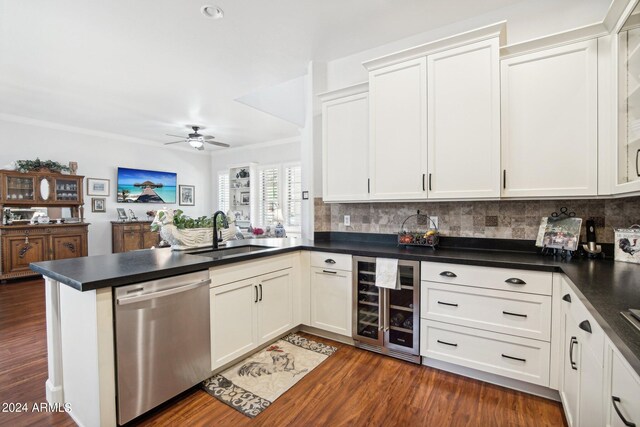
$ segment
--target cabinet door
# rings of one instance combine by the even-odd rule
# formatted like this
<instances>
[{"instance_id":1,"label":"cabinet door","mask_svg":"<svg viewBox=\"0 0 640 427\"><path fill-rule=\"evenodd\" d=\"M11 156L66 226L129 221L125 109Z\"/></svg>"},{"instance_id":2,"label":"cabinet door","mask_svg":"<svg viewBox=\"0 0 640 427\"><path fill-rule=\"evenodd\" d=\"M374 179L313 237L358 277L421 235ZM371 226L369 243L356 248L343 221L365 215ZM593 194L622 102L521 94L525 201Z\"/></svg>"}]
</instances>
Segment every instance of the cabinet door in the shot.
<instances>
[{"instance_id":1,"label":"cabinet door","mask_svg":"<svg viewBox=\"0 0 640 427\"><path fill-rule=\"evenodd\" d=\"M258 285L254 279L240 281L227 285L211 288L210 293L210 302L211 316L210 320L211 338L212 370L217 368L245 354L258 346L257 321Z\"/></svg>"},{"instance_id":2,"label":"cabinet door","mask_svg":"<svg viewBox=\"0 0 640 427\"><path fill-rule=\"evenodd\" d=\"M259 277L258 288L259 288L258 309L258 329L259 335L258 340L260 344L268 341L282 334L293 327L293 311L291 295L292 293L292 284L291 269L288 269L264 275Z\"/></svg>"},{"instance_id":3,"label":"cabinet door","mask_svg":"<svg viewBox=\"0 0 640 427\"><path fill-rule=\"evenodd\" d=\"M142 233L139 231L124 231L123 236L123 252L127 252L129 251L142 249Z\"/></svg>"},{"instance_id":4,"label":"cabinet door","mask_svg":"<svg viewBox=\"0 0 640 427\"><path fill-rule=\"evenodd\" d=\"M323 115L323 197L324 201L356 201L368 199L369 183L368 146L369 142L368 133L368 93L362 93L324 102L322 107Z\"/></svg>"},{"instance_id":5,"label":"cabinet door","mask_svg":"<svg viewBox=\"0 0 640 427\"><path fill-rule=\"evenodd\" d=\"M580 364L579 368L580 374L579 407L579 413L578 418L581 427L599 427L604 425L604 410L605 404L603 394L604 385L603 380L603 366L595 356L588 346L583 346L580 356Z\"/></svg>"},{"instance_id":6,"label":"cabinet door","mask_svg":"<svg viewBox=\"0 0 640 427\"><path fill-rule=\"evenodd\" d=\"M84 251L83 244L83 236L79 235L65 235L63 236L52 236L51 240L53 253L51 258L57 260L62 259L79 257L83 256Z\"/></svg>"},{"instance_id":7,"label":"cabinet door","mask_svg":"<svg viewBox=\"0 0 640 427\"><path fill-rule=\"evenodd\" d=\"M311 326L324 330L351 337L352 333L352 294L351 273L339 270L335 270L318 268L312 268L311 273Z\"/></svg>"},{"instance_id":8,"label":"cabinet door","mask_svg":"<svg viewBox=\"0 0 640 427\"><path fill-rule=\"evenodd\" d=\"M597 193L597 42L592 40L507 59L502 61L502 100L502 132L503 196L513 197L564 196L590 196Z\"/></svg>"},{"instance_id":9,"label":"cabinet door","mask_svg":"<svg viewBox=\"0 0 640 427\"><path fill-rule=\"evenodd\" d=\"M31 176L17 174L19 175L5 175L6 201L8 202L21 204L34 202L36 199L36 184L35 177Z\"/></svg>"},{"instance_id":10,"label":"cabinet door","mask_svg":"<svg viewBox=\"0 0 640 427\"><path fill-rule=\"evenodd\" d=\"M606 397L609 406L608 415L609 419L607 425L614 427L625 427L625 421L640 426L640 406L638 402L640 394L640 379L628 366L615 351L608 350L612 352L611 369L611 395Z\"/></svg>"},{"instance_id":11,"label":"cabinet door","mask_svg":"<svg viewBox=\"0 0 640 427\"><path fill-rule=\"evenodd\" d=\"M433 199L499 197L500 193L500 105L499 46L496 38L427 56L428 95L428 197Z\"/></svg>"},{"instance_id":12,"label":"cabinet door","mask_svg":"<svg viewBox=\"0 0 640 427\"><path fill-rule=\"evenodd\" d=\"M426 86L426 58L418 58L369 72L370 98L369 120L370 132L370 163L371 189L370 198L378 200L405 200L426 198L427 136Z\"/></svg>"},{"instance_id":13,"label":"cabinet door","mask_svg":"<svg viewBox=\"0 0 640 427\"><path fill-rule=\"evenodd\" d=\"M29 263L43 261L48 259L47 252L47 247L45 237L40 237L32 236L27 239L24 237L6 237L7 247L9 253L4 256L5 264L3 267L3 273L5 274L23 271L29 271Z\"/></svg>"},{"instance_id":14,"label":"cabinet door","mask_svg":"<svg viewBox=\"0 0 640 427\"><path fill-rule=\"evenodd\" d=\"M571 427L579 427L578 413L580 382L580 368L581 370L580 356L582 348L580 341L580 331L577 326L578 324L567 311L564 315L564 325L563 362L561 388L560 392L568 425Z\"/></svg>"},{"instance_id":15,"label":"cabinet door","mask_svg":"<svg viewBox=\"0 0 640 427\"><path fill-rule=\"evenodd\" d=\"M148 249L152 247L157 246L159 242L159 233L157 232L153 232L149 230L145 230L143 233L142 238L143 243L142 246L143 249Z\"/></svg>"}]
</instances>

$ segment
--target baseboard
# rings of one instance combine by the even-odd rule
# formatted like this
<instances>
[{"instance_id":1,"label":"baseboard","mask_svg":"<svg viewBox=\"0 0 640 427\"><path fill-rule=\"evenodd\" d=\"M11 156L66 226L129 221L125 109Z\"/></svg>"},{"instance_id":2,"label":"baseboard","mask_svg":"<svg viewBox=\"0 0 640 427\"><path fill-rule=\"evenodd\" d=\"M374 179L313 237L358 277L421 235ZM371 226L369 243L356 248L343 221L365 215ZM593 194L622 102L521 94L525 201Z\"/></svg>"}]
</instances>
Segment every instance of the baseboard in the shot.
<instances>
[{"instance_id":1,"label":"baseboard","mask_svg":"<svg viewBox=\"0 0 640 427\"><path fill-rule=\"evenodd\" d=\"M300 325L298 330L323 338L329 339L345 344L353 346L354 342L352 338L323 330L310 326L304 325Z\"/></svg>"},{"instance_id":2,"label":"baseboard","mask_svg":"<svg viewBox=\"0 0 640 427\"><path fill-rule=\"evenodd\" d=\"M556 401L561 401L558 391L550 388L513 379L490 373L485 372L430 358L423 357L422 365L434 368L493 384Z\"/></svg>"}]
</instances>

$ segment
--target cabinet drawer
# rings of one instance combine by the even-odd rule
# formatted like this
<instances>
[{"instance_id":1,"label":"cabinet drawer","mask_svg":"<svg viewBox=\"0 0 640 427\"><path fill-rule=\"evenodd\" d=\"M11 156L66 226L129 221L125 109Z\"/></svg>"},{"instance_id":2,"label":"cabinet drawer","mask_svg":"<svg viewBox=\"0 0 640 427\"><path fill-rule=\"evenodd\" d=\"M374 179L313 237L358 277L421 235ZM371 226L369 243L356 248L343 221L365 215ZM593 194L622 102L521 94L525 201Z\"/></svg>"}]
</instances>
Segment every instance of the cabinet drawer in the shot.
<instances>
[{"instance_id":1,"label":"cabinet drawer","mask_svg":"<svg viewBox=\"0 0 640 427\"><path fill-rule=\"evenodd\" d=\"M539 295L478 288L429 282L422 282L421 296L422 318L518 336L546 341L550 341L551 315L551 297Z\"/></svg>"},{"instance_id":2,"label":"cabinet drawer","mask_svg":"<svg viewBox=\"0 0 640 427\"><path fill-rule=\"evenodd\" d=\"M503 290L545 295L552 295L552 273L514 269L509 269L442 263L422 262L422 280L436 282Z\"/></svg>"},{"instance_id":3,"label":"cabinet drawer","mask_svg":"<svg viewBox=\"0 0 640 427\"><path fill-rule=\"evenodd\" d=\"M352 271L352 256L348 254L342 254L319 252L311 252L310 257L310 262L312 267L327 268L335 270Z\"/></svg>"},{"instance_id":4,"label":"cabinet drawer","mask_svg":"<svg viewBox=\"0 0 640 427\"><path fill-rule=\"evenodd\" d=\"M131 225L125 225L123 226L123 230L126 232L137 231L141 231L142 229L142 225L140 224L135 224Z\"/></svg>"},{"instance_id":5,"label":"cabinet drawer","mask_svg":"<svg viewBox=\"0 0 640 427\"><path fill-rule=\"evenodd\" d=\"M573 318L577 323L578 328L577 331L581 334L580 341L583 345L583 348L587 349L592 352L602 366L604 359L604 332L584 305L579 299L568 283L566 278L562 275L561 279L562 287L561 295L562 299L562 310L570 312L571 316L568 318ZM591 333L587 332L584 328L591 328Z\"/></svg>"},{"instance_id":6,"label":"cabinet drawer","mask_svg":"<svg viewBox=\"0 0 640 427\"><path fill-rule=\"evenodd\" d=\"M638 401L640 394L640 379L629 369L616 352L612 351L611 395L607 396L609 409L610 426L624 426L623 418L630 422L640 426L640 405L638 405ZM620 414L617 413L616 406ZM614 407L614 398L616 398L615 403Z\"/></svg>"},{"instance_id":7,"label":"cabinet drawer","mask_svg":"<svg viewBox=\"0 0 640 427\"><path fill-rule=\"evenodd\" d=\"M527 382L549 387L550 350L550 343L517 337L421 319L421 355L432 358Z\"/></svg>"}]
</instances>

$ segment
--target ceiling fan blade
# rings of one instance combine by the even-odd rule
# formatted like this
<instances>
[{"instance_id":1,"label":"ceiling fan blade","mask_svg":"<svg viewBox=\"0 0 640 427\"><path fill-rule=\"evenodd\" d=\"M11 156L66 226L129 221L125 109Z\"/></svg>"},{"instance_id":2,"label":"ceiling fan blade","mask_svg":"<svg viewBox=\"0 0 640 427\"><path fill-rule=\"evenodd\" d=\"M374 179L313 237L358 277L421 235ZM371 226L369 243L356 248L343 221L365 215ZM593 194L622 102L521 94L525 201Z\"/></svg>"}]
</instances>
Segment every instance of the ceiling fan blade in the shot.
<instances>
[{"instance_id":1,"label":"ceiling fan blade","mask_svg":"<svg viewBox=\"0 0 640 427\"><path fill-rule=\"evenodd\" d=\"M164 145L176 144L177 143L185 142L184 138L183 140L170 142L164 143Z\"/></svg>"},{"instance_id":2,"label":"ceiling fan blade","mask_svg":"<svg viewBox=\"0 0 640 427\"><path fill-rule=\"evenodd\" d=\"M170 136L180 138L186 139L186 136L182 135L167 134L165 135Z\"/></svg>"},{"instance_id":3,"label":"ceiling fan blade","mask_svg":"<svg viewBox=\"0 0 640 427\"><path fill-rule=\"evenodd\" d=\"M215 137L211 135L202 135L205 140L214 139Z\"/></svg>"},{"instance_id":4,"label":"ceiling fan blade","mask_svg":"<svg viewBox=\"0 0 640 427\"><path fill-rule=\"evenodd\" d=\"M230 145L225 143L214 141L207 140L206 142L209 144L210 144L222 147L230 147Z\"/></svg>"}]
</instances>

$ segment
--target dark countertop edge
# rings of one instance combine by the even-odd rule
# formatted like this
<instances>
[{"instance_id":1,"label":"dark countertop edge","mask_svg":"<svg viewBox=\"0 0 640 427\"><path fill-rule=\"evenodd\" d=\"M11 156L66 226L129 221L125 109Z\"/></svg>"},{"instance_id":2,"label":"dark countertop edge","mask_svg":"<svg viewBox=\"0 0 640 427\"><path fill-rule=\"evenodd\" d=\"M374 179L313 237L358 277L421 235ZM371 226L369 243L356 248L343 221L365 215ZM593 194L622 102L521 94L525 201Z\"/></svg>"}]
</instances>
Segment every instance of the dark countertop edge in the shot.
<instances>
[{"instance_id":1,"label":"dark countertop edge","mask_svg":"<svg viewBox=\"0 0 640 427\"><path fill-rule=\"evenodd\" d=\"M107 287L113 287L153 280L176 275L205 270L215 267L292 252L304 250L322 252L350 254L354 256L377 257L384 256L380 249L389 245L374 246L367 249L357 249L315 246L314 244L300 244L294 246L275 248L263 251L232 255L219 259L209 259L203 258L203 261L188 265L129 275L121 278L100 280L88 283L82 283L43 268L34 263L30 264L31 269L43 275L51 278L82 292ZM610 326L574 283L570 273L565 272L561 263L545 265L513 261L485 260L462 258L476 251L466 250L459 257L424 253L415 254L405 253L389 253L389 257L408 260L470 265L563 273L568 278L568 282L572 289L612 342L639 376L640 374L640 358L633 352ZM489 251L477 250L484 253Z\"/></svg>"}]
</instances>

